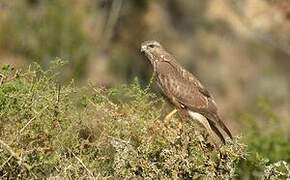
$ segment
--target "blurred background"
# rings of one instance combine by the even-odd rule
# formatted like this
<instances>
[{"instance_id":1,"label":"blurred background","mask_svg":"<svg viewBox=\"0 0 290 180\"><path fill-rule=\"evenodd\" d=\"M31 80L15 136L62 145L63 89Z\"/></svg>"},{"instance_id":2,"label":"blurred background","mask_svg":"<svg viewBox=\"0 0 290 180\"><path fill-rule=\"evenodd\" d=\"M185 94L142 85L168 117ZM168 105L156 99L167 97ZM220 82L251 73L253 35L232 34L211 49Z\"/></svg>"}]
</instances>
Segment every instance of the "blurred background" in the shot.
<instances>
[{"instance_id":1,"label":"blurred background","mask_svg":"<svg viewBox=\"0 0 290 180\"><path fill-rule=\"evenodd\" d=\"M140 54L140 43L145 40L158 40L174 55L181 64L196 75L214 95L219 106L222 116L227 119L226 123L237 133L248 135L250 130L255 136L268 137L279 134L266 148L265 153L274 147L273 142L283 139L282 144L278 151L288 146L287 152L290 152L289 138L290 118L290 2L286 0L197 0L193 1L183 0L9 0L0 0L0 65L9 63L17 67L23 67L35 61L47 68L50 61L58 57L68 61L67 69L63 73L63 80L75 79L79 84L85 84L89 80L101 86L109 87L131 82L137 76L144 87L148 83L152 73L150 65ZM266 138L258 141L265 144ZM281 158L274 156L274 160ZM290 154L286 159L290 160Z\"/></svg>"}]
</instances>

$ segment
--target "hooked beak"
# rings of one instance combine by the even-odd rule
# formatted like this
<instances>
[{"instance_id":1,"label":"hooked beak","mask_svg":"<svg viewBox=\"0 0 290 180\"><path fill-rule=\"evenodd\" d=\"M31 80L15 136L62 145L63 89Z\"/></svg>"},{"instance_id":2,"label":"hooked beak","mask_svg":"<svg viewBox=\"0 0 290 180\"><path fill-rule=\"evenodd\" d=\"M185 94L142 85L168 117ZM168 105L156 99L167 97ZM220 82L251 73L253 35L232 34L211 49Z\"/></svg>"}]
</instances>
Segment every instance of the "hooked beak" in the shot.
<instances>
[{"instance_id":1,"label":"hooked beak","mask_svg":"<svg viewBox=\"0 0 290 180\"><path fill-rule=\"evenodd\" d=\"M141 52L143 53L147 50L146 46L142 45L144 46L141 46Z\"/></svg>"}]
</instances>

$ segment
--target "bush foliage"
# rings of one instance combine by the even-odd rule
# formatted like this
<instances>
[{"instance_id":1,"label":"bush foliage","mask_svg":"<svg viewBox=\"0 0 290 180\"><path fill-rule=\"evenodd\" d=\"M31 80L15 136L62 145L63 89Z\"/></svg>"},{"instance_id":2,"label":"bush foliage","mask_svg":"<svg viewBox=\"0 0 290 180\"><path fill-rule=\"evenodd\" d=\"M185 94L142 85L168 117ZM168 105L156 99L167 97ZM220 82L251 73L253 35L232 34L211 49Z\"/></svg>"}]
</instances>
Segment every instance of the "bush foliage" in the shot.
<instances>
[{"instance_id":1,"label":"bush foliage","mask_svg":"<svg viewBox=\"0 0 290 180\"><path fill-rule=\"evenodd\" d=\"M289 165L286 164L290 162L290 146L289 141L290 137L289 126L290 128L290 123L289 119L285 119L278 114L273 112L273 108L267 99L268 98L258 98L257 103L250 108L241 115L240 122L243 123L244 135L243 141L247 144L247 151L248 153L247 158L240 161L238 173L240 177L251 179L259 179L260 176L269 177L264 179L278 179L289 178L290 174ZM278 173L273 173L279 170L281 171Z\"/></svg>"},{"instance_id":2,"label":"bush foliage","mask_svg":"<svg viewBox=\"0 0 290 180\"><path fill-rule=\"evenodd\" d=\"M137 80L131 84L109 89L97 87L91 84L82 88L75 87L73 81L66 85L58 84L58 73L63 62L56 59L49 70L45 71L37 64L30 65L26 70L15 70L9 66L3 67L0 73L0 173L0 178L19 178L40 179L44 178L77 179L87 178L142 179L231 179L235 177L240 160L247 157L245 147L236 140L218 148L214 148L208 141L198 125L186 123L181 124L177 115L164 122L164 108L165 102L154 94L141 87ZM289 177L289 165L282 161L275 164L266 164L261 168L266 172L259 177L269 178L276 177Z\"/></svg>"}]
</instances>

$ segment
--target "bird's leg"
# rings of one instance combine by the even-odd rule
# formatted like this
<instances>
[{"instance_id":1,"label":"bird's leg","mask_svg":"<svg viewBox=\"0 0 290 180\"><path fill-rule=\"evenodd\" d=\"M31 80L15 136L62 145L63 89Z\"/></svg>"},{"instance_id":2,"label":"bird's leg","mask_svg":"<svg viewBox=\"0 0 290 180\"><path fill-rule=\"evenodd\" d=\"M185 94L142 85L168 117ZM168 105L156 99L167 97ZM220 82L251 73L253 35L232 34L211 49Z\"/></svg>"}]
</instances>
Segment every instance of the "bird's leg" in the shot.
<instances>
[{"instance_id":1,"label":"bird's leg","mask_svg":"<svg viewBox=\"0 0 290 180\"><path fill-rule=\"evenodd\" d=\"M168 122L171 117L179 111L176 109L172 110L171 112L165 116L164 121L166 128L168 123ZM182 127L182 123L178 122L178 128L177 126L178 131L181 131Z\"/></svg>"},{"instance_id":2,"label":"bird's leg","mask_svg":"<svg viewBox=\"0 0 290 180\"><path fill-rule=\"evenodd\" d=\"M167 122L167 120L173 116L177 111L177 109L175 109L170 112L170 113L165 116L164 121Z\"/></svg>"}]
</instances>

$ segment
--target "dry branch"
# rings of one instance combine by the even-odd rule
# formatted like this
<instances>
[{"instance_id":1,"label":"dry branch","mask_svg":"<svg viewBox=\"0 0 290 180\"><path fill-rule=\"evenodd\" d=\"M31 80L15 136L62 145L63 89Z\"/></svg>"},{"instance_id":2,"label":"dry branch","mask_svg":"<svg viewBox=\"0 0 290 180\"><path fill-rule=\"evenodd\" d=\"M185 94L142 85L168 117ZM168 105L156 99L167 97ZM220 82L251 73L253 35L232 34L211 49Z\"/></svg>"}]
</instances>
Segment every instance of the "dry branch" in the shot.
<instances>
[{"instance_id":1,"label":"dry branch","mask_svg":"<svg viewBox=\"0 0 290 180\"><path fill-rule=\"evenodd\" d=\"M33 167L28 164L24 162L23 161L23 160L18 154L14 152L10 146L4 142L5 141L0 140L0 143L3 148L8 152L9 152L9 154L17 160L18 160L20 165L24 166L26 169L30 171L32 168Z\"/></svg>"}]
</instances>

